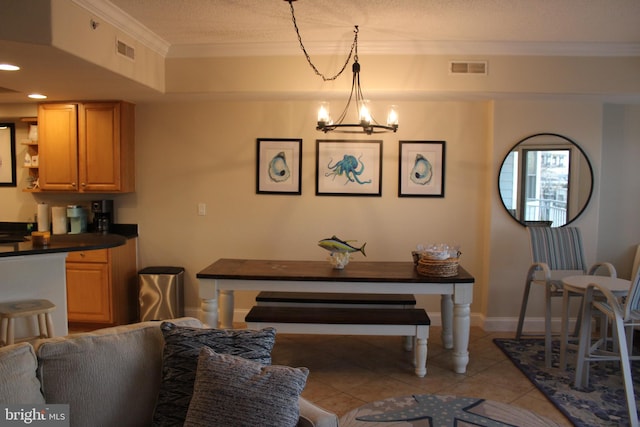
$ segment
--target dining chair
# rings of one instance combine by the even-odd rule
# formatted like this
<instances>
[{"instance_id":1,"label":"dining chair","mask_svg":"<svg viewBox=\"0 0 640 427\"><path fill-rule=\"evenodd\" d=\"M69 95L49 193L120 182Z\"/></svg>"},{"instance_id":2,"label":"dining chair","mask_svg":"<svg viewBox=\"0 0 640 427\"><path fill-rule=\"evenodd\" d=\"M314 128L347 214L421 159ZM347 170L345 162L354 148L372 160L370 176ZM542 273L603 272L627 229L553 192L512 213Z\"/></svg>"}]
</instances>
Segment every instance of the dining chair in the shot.
<instances>
[{"instance_id":1,"label":"dining chair","mask_svg":"<svg viewBox=\"0 0 640 427\"><path fill-rule=\"evenodd\" d=\"M532 263L528 269L516 333L516 339L520 339L524 336L532 336L532 334L523 334L524 322L532 284L544 286L545 294L545 323L544 328L545 350L545 365L550 369L552 362L552 330L551 326L552 302L553 297L563 297L562 277L579 274L595 274L600 268L604 268L610 276L616 277L616 272L614 266L608 262L595 264L587 270L580 229L573 227L565 227L553 228L545 226L528 226ZM576 330L580 323L580 318L577 319ZM570 294L570 296L583 296L580 294Z\"/></svg>"},{"instance_id":2,"label":"dining chair","mask_svg":"<svg viewBox=\"0 0 640 427\"><path fill-rule=\"evenodd\" d=\"M625 298L616 297L612 292L594 283L587 287L584 298L582 319L575 377L574 382L576 388L584 388L588 386L589 380L589 367L591 362L612 361L619 361L621 365L625 395L631 427L639 425L631 369L631 361L640 359L640 355L633 355L633 337L635 327L640 326L640 271L636 269L635 276L631 281L629 292ZM606 315L612 326L612 340L592 336L591 321L594 314Z\"/></svg>"}]
</instances>

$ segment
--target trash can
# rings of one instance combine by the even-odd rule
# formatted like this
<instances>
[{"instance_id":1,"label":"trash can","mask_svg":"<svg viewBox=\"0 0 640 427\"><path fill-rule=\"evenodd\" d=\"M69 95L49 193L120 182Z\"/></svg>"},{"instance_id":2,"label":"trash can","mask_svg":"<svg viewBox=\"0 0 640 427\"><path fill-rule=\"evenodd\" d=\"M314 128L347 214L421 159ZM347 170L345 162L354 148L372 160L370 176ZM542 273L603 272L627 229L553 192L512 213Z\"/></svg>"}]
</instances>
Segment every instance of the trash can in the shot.
<instances>
[{"instance_id":1,"label":"trash can","mask_svg":"<svg viewBox=\"0 0 640 427\"><path fill-rule=\"evenodd\" d=\"M140 321L161 320L175 318L183 316L183 292L184 268L180 267L148 267L139 271L139 315Z\"/></svg>"}]
</instances>

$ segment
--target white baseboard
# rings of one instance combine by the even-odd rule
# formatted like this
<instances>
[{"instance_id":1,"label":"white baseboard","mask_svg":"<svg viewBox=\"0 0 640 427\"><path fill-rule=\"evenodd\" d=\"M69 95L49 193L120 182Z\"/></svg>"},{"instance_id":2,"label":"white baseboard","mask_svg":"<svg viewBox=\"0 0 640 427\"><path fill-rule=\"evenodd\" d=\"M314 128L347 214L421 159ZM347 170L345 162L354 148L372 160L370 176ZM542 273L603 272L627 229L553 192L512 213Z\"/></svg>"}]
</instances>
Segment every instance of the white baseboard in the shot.
<instances>
[{"instance_id":1,"label":"white baseboard","mask_svg":"<svg viewBox=\"0 0 640 427\"><path fill-rule=\"evenodd\" d=\"M485 332L515 332L517 328L518 318L516 317L495 317L491 318L484 318L482 324L480 325ZM545 328L545 321L543 317L537 318L526 318L523 327L523 334L534 334L543 335ZM552 331L556 331L559 333L561 329L561 318L552 318ZM573 331L576 323L576 318L569 318L569 331Z\"/></svg>"},{"instance_id":2,"label":"white baseboard","mask_svg":"<svg viewBox=\"0 0 640 427\"><path fill-rule=\"evenodd\" d=\"M200 310L199 308L185 307L184 310L184 316L187 317L192 317L197 319L201 319Z\"/></svg>"}]
</instances>

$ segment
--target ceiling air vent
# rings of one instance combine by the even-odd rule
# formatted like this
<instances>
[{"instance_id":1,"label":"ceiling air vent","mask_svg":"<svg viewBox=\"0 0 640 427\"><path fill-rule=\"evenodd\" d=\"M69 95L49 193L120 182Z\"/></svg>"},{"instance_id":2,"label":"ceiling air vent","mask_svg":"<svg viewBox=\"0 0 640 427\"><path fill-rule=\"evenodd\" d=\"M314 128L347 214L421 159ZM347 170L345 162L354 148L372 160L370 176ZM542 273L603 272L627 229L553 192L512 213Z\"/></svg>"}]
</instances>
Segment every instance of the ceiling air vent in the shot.
<instances>
[{"instance_id":1,"label":"ceiling air vent","mask_svg":"<svg viewBox=\"0 0 640 427\"><path fill-rule=\"evenodd\" d=\"M487 75L487 61L451 61L449 64L449 70L450 74L466 74Z\"/></svg>"},{"instance_id":2,"label":"ceiling air vent","mask_svg":"<svg viewBox=\"0 0 640 427\"><path fill-rule=\"evenodd\" d=\"M135 50L134 48L119 40L117 40L117 53L126 57L132 60L136 59L135 58Z\"/></svg>"}]
</instances>

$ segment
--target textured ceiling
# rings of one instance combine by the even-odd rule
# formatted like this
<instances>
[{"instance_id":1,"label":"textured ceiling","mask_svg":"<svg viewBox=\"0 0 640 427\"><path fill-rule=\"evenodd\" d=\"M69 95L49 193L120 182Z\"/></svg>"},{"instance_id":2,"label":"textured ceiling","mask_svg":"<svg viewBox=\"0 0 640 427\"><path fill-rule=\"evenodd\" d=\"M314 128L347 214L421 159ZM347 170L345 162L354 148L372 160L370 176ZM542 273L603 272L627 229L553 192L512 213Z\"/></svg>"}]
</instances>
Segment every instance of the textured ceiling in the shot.
<instances>
[{"instance_id":1,"label":"textured ceiling","mask_svg":"<svg viewBox=\"0 0 640 427\"><path fill-rule=\"evenodd\" d=\"M361 55L380 54L570 55L588 56L640 56L640 0L298 0L293 2L301 35L310 55L345 55L352 41L354 25L359 25L359 51ZM290 4L283 0L69 0L91 13L99 21L108 22L124 33L165 57L194 57L250 55L301 55L291 18ZM10 38L0 41L0 62L13 60L24 68L20 73L0 73L0 102L34 102L26 99L25 94L34 91L46 92L53 99L98 99L116 96L134 100L154 99L162 95L149 87L65 52L40 44L23 45Z\"/></svg>"}]
</instances>

